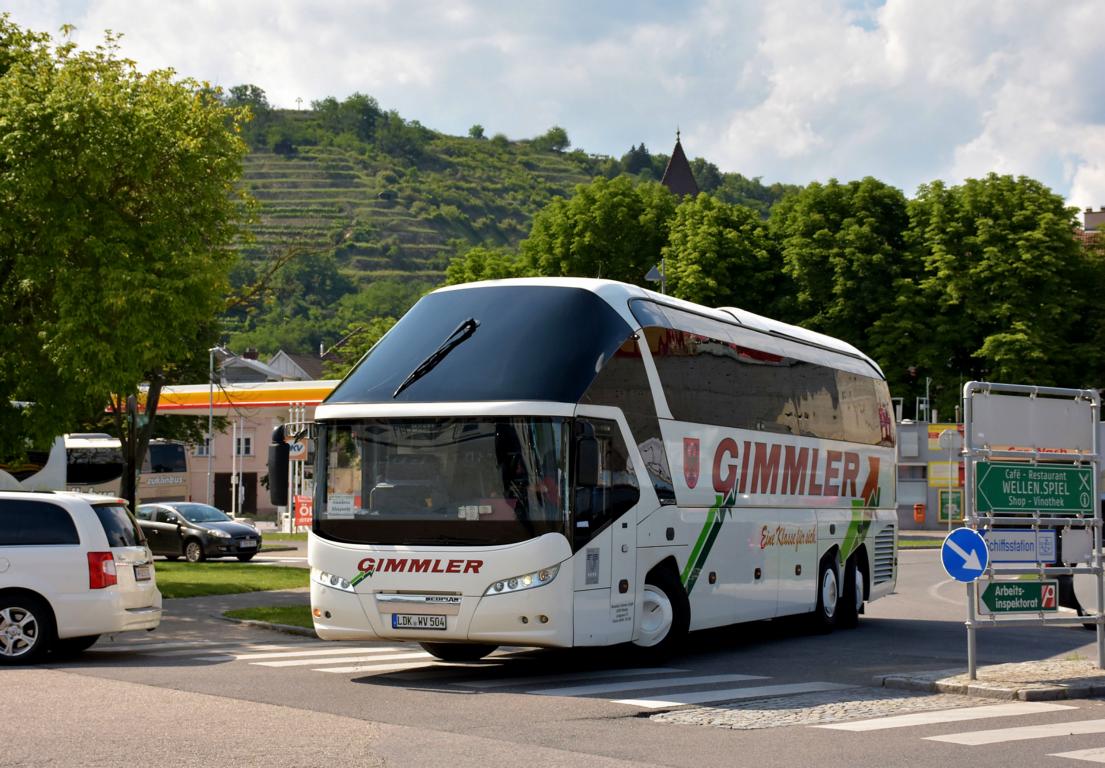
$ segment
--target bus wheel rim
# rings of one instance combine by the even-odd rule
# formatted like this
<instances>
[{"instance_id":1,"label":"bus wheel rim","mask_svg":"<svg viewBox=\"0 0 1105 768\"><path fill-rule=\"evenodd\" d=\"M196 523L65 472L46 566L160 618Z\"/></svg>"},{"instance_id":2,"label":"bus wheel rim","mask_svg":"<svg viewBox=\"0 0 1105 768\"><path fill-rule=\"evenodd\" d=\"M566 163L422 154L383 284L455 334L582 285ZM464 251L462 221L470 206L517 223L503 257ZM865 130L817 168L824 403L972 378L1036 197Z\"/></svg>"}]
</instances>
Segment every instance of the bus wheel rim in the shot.
<instances>
[{"instance_id":1,"label":"bus wheel rim","mask_svg":"<svg viewBox=\"0 0 1105 768\"><path fill-rule=\"evenodd\" d=\"M858 612L862 607L864 594L863 577L862 572L856 567L854 582L855 587L854 594L855 610Z\"/></svg>"},{"instance_id":2,"label":"bus wheel rim","mask_svg":"<svg viewBox=\"0 0 1105 768\"><path fill-rule=\"evenodd\" d=\"M835 614L839 597L839 593L836 576L832 568L827 568L822 579L821 594L823 611L826 617L832 618Z\"/></svg>"},{"instance_id":3,"label":"bus wheel rim","mask_svg":"<svg viewBox=\"0 0 1105 768\"><path fill-rule=\"evenodd\" d=\"M642 614L639 626L640 631L636 645L644 647L649 647L659 644L670 632L674 617L674 610L670 601L663 591L651 585L647 585L644 591L642 601Z\"/></svg>"}]
</instances>

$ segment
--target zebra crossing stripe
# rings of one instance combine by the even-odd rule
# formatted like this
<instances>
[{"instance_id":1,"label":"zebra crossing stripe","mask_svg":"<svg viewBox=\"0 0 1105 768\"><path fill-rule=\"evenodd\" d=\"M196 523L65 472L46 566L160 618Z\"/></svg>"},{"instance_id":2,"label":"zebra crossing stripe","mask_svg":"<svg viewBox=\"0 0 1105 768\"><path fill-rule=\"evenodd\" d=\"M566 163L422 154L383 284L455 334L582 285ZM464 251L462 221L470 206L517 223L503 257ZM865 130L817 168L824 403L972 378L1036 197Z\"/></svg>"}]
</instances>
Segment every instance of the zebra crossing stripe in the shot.
<instances>
[{"instance_id":1,"label":"zebra crossing stripe","mask_svg":"<svg viewBox=\"0 0 1105 768\"><path fill-rule=\"evenodd\" d=\"M560 681L564 682L569 681L594 679L598 678L607 679L649 675L657 675L686 672L687 669L677 668L653 667L651 668L635 668L606 671L604 670L564 675L544 675L540 676L471 681L457 683L458 686L480 689L490 689L504 687L516 687Z\"/></svg>"},{"instance_id":2,"label":"zebra crossing stripe","mask_svg":"<svg viewBox=\"0 0 1105 768\"><path fill-rule=\"evenodd\" d=\"M360 665L329 668L317 668L312 671L336 674L354 674L390 672L408 670L439 669L447 668L472 669L472 664L467 662L457 663L444 662L435 660L432 657L420 662L415 662L388 664Z\"/></svg>"},{"instance_id":3,"label":"zebra crossing stripe","mask_svg":"<svg viewBox=\"0 0 1105 768\"><path fill-rule=\"evenodd\" d=\"M1059 753L1055 753L1047 756L1066 758L1105 764L1105 748L1095 748Z\"/></svg>"},{"instance_id":4,"label":"zebra crossing stripe","mask_svg":"<svg viewBox=\"0 0 1105 768\"><path fill-rule=\"evenodd\" d=\"M613 702L650 709L657 709L692 704L700 704L774 697L795 694L841 690L858 687L853 685L847 685L824 682L812 682L740 688L724 690L691 692L672 695L662 700L656 699L627 699L617 700Z\"/></svg>"},{"instance_id":5,"label":"zebra crossing stripe","mask_svg":"<svg viewBox=\"0 0 1105 768\"><path fill-rule=\"evenodd\" d=\"M594 694L615 693L634 690L663 689L722 683L727 683L768 679L762 676L735 674L726 674L722 675L690 676L668 678L658 678L617 683L611 682L603 682L585 685L555 687L525 691L530 694L549 696L585 696Z\"/></svg>"},{"instance_id":6,"label":"zebra crossing stripe","mask_svg":"<svg viewBox=\"0 0 1105 768\"><path fill-rule=\"evenodd\" d=\"M920 712L848 722L812 726L818 728L859 732L973 720L1043 713L1078 708L1073 706L1040 702L1016 702L1012 703Z\"/></svg>"},{"instance_id":7,"label":"zebra crossing stripe","mask_svg":"<svg viewBox=\"0 0 1105 768\"><path fill-rule=\"evenodd\" d=\"M256 661L266 659L273 659L308 656L336 656L354 654L361 654L384 653L398 651L404 648L396 646L342 647L333 647L319 648L313 643L314 650L303 650L251 653L227 653L222 655L212 654L212 660L225 660L229 658L238 661Z\"/></svg>"},{"instance_id":8,"label":"zebra crossing stripe","mask_svg":"<svg viewBox=\"0 0 1105 768\"><path fill-rule=\"evenodd\" d=\"M951 734L940 736L926 737L927 740L971 746L1063 736L1105 733L1105 719L1097 719L1082 721L1057 723Z\"/></svg>"},{"instance_id":9,"label":"zebra crossing stripe","mask_svg":"<svg viewBox=\"0 0 1105 768\"><path fill-rule=\"evenodd\" d=\"M408 652L404 653L378 654L373 656L364 655L329 658L320 658L316 656L305 658L288 659L272 661L264 661L250 662L254 665L274 668L278 668L342 663L347 664L363 662L400 660L405 659L431 659L430 654L423 652Z\"/></svg>"}]
</instances>

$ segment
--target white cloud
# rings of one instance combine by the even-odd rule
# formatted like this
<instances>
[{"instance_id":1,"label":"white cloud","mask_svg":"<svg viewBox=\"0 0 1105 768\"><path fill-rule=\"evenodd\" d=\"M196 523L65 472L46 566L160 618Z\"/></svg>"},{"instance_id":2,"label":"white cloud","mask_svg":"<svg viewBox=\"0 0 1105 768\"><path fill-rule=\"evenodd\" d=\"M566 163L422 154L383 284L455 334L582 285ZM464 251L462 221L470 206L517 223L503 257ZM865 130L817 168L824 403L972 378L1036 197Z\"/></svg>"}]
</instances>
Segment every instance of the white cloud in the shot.
<instances>
[{"instance_id":1,"label":"white cloud","mask_svg":"<svg viewBox=\"0 0 1105 768\"><path fill-rule=\"evenodd\" d=\"M954 182L992 170L1033 175L1080 205L1105 205L1105 61L1096 0L993 2L981 0L888 0L882 5L853 0L779 0L759 5L710 0L674 5L656 1L596 3L578 0L513 3L506 0L332 0L326 3L285 0L8 0L17 23L53 32L64 22L76 23L81 45L96 44L106 27L125 34L122 51L145 68L171 66L182 74L222 84L255 83L280 107L360 90L432 128L462 134L473 122L514 137L535 136L554 124L564 125L576 146L617 156L643 139L652 150L668 151L678 124L690 155L708 157L724 169L786 182L873 175L912 193L918 184L938 178Z\"/></svg>"}]
</instances>

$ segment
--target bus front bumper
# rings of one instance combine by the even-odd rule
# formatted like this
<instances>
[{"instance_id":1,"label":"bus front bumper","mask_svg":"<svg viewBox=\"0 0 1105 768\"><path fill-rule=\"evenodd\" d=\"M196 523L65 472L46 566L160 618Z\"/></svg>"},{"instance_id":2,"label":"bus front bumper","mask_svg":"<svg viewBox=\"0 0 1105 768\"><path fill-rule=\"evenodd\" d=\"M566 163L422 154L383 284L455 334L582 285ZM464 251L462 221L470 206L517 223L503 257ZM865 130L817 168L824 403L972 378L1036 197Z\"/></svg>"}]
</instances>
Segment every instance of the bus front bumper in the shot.
<instances>
[{"instance_id":1,"label":"bus front bumper","mask_svg":"<svg viewBox=\"0 0 1105 768\"><path fill-rule=\"evenodd\" d=\"M320 638L330 640L359 640L376 638L401 641L478 643L540 647L571 647L573 639L573 588L570 569L563 569L550 583L534 588L498 594L447 597L444 603L440 594L379 592L367 589L363 583L353 592L325 585L311 579L311 598L316 633Z\"/></svg>"}]
</instances>

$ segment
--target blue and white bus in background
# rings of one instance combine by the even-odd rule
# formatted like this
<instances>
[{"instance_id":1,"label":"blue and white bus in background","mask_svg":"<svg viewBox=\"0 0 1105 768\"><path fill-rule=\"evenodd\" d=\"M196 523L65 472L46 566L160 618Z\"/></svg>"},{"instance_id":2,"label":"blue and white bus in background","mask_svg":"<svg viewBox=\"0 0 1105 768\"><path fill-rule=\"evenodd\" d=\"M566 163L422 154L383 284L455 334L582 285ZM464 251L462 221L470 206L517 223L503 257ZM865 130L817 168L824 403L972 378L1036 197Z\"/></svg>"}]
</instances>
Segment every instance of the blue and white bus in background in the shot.
<instances>
[{"instance_id":1,"label":"blue and white bus in background","mask_svg":"<svg viewBox=\"0 0 1105 768\"><path fill-rule=\"evenodd\" d=\"M315 631L324 639L382 638L417 642L443 660L476 660L499 646L571 647L633 643L656 655L668 653L692 630L804 613L824 629L855 624L866 602L890 593L896 582L895 439L891 402L883 373L869 357L844 342L733 308L710 309L618 282L567 278L494 281L443 288L425 296L381 339L317 409L312 427L316 460L313 528L308 538Z\"/></svg>"}]
</instances>

